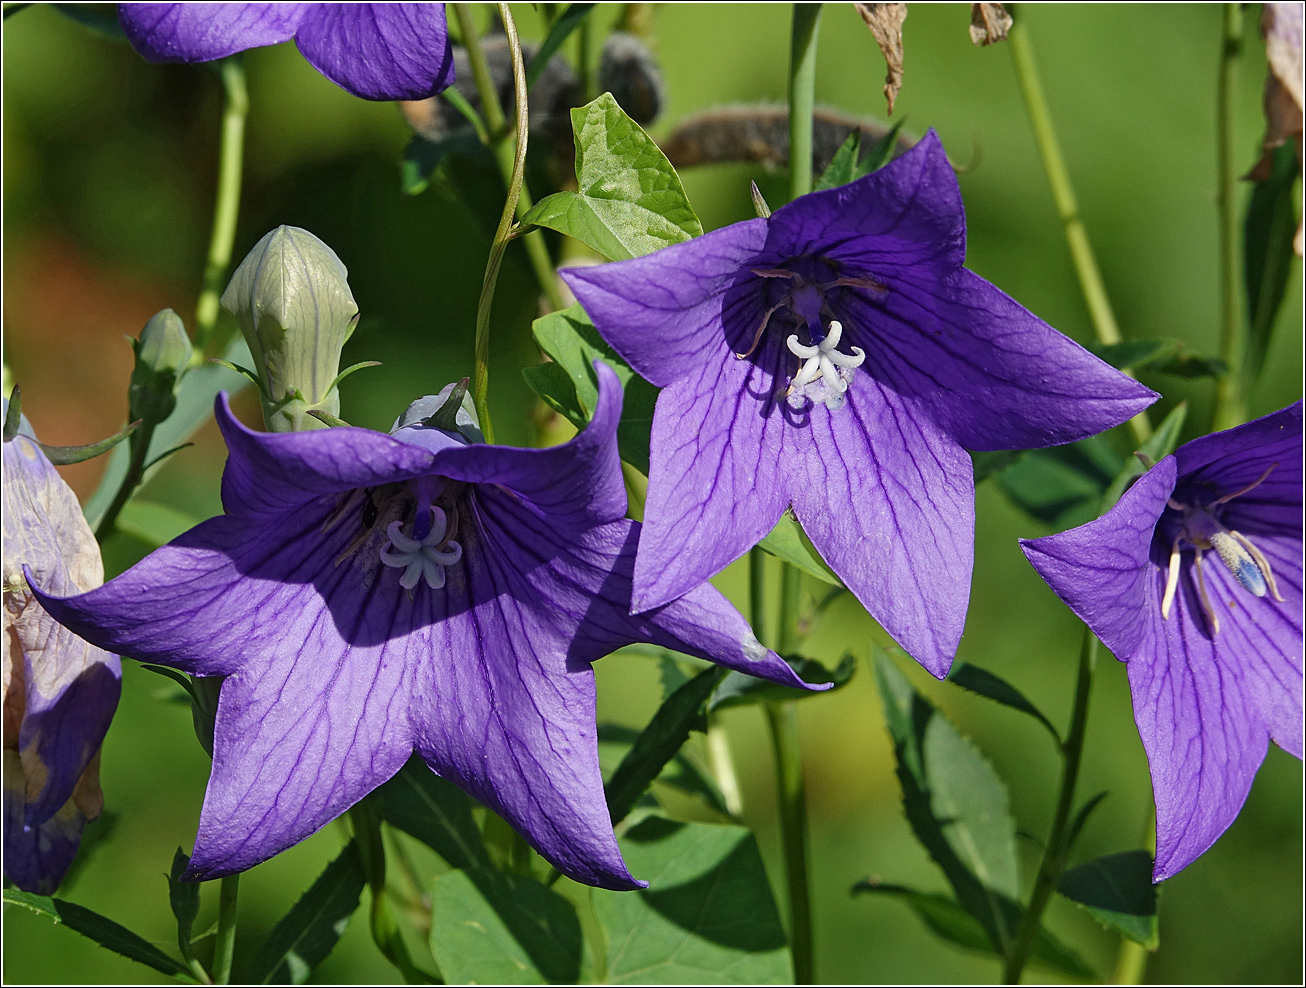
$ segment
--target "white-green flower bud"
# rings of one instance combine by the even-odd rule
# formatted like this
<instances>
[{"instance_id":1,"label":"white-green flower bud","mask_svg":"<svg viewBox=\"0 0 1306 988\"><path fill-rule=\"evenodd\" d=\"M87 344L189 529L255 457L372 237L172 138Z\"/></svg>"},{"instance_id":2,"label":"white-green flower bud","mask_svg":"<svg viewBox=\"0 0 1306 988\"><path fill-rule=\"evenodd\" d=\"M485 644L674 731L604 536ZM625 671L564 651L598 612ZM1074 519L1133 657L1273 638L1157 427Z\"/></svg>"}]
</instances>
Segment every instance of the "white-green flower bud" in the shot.
<instances>
[{"instance_id":1,"label":"white-green flower bud","mask_svg":"<svg viewBox=\"0 0 1306 988\"><path fill-rule=\"evenodd\" d=\"M141 419L151 423L160 423L170 416L175 407L176 388L192 357L192 345L182 320L172 308L165 308L152 317L142 330L139 339L133 343L135 363L129 386L129 410L131 420Z\"/></svg>"},{"instance_id":2,"label":"white-green flower bud","mask_svg":"<svg viewBox=\"0 0 1306 988\"><path fill-rule=\"evenodd\" d=\"M235 317L250 348L261 385L265 424L269 431L294 431L324 427L307 412L316 409L337 416L340 400L335 388L341 350L358 318L358 309L347 282L347 269L326 243L300 227L280 226L262 238L237 269L221 299L222 307Z\"/></svg>"}]
</instances>

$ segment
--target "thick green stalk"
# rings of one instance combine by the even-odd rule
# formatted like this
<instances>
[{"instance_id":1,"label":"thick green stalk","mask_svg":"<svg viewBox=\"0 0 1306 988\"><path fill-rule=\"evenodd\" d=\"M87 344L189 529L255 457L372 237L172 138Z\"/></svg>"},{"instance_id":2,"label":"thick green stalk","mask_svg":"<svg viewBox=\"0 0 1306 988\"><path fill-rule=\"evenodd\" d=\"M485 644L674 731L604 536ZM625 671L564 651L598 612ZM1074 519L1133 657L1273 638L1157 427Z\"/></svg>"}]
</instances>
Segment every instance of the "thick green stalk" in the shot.
<instances>
[{"instance_id":1,"label":"thick green stalk","mask_svg":"<svg viewBox=\"0 0 1306 988\"><path fill-rule=\"evenodd\" d=\"M1221 316L1220 355L1226 366L1226 372L1217 380L1214 425L1216 429L1230 428L1247 420L1242 374L1245 345L1245 337L1241 315L1240 270L1238 231L1238 173L1236 165L1235 139L1237 82L1243 45L1241 5L1237 3L1225 3L1224 10L1221 54L1218 89L1217 145Z\"/></svg>"},{"instance_id":2,"label":"thick green stalk","mask_svg":"<svg viewBox=\"0 0 1306 988\"><path fill-rule=\"evenodd\" d=\"M1022 919L1014 942L1004 964L1004 983L1017 985L1038 933L1043 913L1064 869L1069 850L1067 843L1067 826L1071 817L1075 789L1082 761L1089 702L1098 646L1097 639L1089 629L1085 628L1081 644L1075 697L1071 723L1062 747L1063 765L1061 783L1051 831L1037 875L1029 904Z\"/></svg>"},{"instance_id":3,"label":"thick green stalk","mask_svg":"<svg viewBox=\"0 0 1306 988\"><path fill-rule=\"evenodd\" d=\"M788 891L790 922L790 942L796 984L815 984L811 908L808 877L806 804L796 706L793 701L773 702L766 703L766 713L774 747L780 821Z\"/></svg>"},{"instance_id":4,"label":"thick green stalk","mask_svg":"<svg viewBox=\"0 0 1306 988\"><path fill-rule=\"evenodd\" d=\"M244 71L240 56L231 56L220 63L224 102L220 141L218 183L213 223L201 294L196 307L194 363L201 362L218 318L220 297L231 261L242 185L244 136L249 105Z\"/></svg>"},{"instance_id":5,"label":"thick green stalk","mask_svg":"<svg viewBox=\"0 0 1306 988\"><path fill-rule=\"evenodd\" d=\"M220 881L219 911L212 968L214 984L230 984L237 925L237 912L239 885L239 873L223 877Z\"/></svg>"},{"instance_id":6,"label":"thick green stalk","mask_svg":"<svg viewBox=\"0 0 1306 988\"><path fill-rule=\"evenodd\" d=\"M811 191L813 182L812 163L817 40L821 3L794 3L793 8L789 80L789 197L791 201Z\"/></svg>"},{"instance_id":7,"label":"thick green stalk","mask_svg":"<svg viewBox=\"0 0 1306 988\"><path fill-rule=\"evenodd\" d=\"M1061 220L1073 264L1098 342L1103 345L1119 344L1122 339L1086 229L1081 216L1067 167L1059 145L1023 18L1017 18L1009 32L1007 40L1012 56L1017 79L1058 214ZM1140 412L1128 422L1135 441L1141 445L1151 434L1152 428L1146 412Z\"/></svg>"}]
</instances>

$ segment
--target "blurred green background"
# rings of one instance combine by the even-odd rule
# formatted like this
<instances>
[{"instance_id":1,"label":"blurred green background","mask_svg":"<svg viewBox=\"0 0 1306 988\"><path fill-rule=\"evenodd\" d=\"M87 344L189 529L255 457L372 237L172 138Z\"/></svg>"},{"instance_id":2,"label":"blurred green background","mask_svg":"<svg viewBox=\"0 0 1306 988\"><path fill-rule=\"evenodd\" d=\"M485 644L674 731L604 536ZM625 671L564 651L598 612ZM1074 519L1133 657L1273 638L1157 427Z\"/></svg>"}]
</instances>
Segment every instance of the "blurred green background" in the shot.
<instances>
[{"instance_id":1,"label":"blurred green background","mask_svg":"<svg viewBox=\"0 0 1306 988\"><path fill-rule=\"evenodd\" d=\"M4 23L4 357L24 391L24 408L45 442L82 443L116 430L123 417L131 351L122 340L166 304L191 319L209 233L217 154L218 78L203 67L149 66L127 47L39 6ZM303 225L325 239L346 263L363 318L344 359L384 361L343 385L343 416L357 424L385 428L408 401L471 371L472 322L490 235L471 209L440 182L418 198L402 196L398 163L410 133L396 106L357 101L314 72L289 44L247 55L251 101L245 184L235 260L277 223ZM1176 336L1212 355L1218 328L1215 108L1220 6L1022 6L1083 212L1125 337ZM936 941L900 903L848 896L850 885L869 875L935 890L946 886L907 828L867 656L884 634L845 596L813 632L810 651L831 664L849 649L864 661L850 687L800 706L811 815L818 978L835 982L994 981L998 961ZM975 49L967 38L968 5L912 5L905 29L906 73L896 112L916 134L934 126L957 163L968 216L968 265L1075 339L1092 336L1004 45ZM1302 765L1273 746L1240 818L1213 849L1161 889L1161 947L1146 971L1152 982L1300 982L1302 973ZM89 851L61 895L105 913L169 949L176 939L163 878L177 845L190 848L209 766L169 683L127 662L122 705L103 749L106 818L88 828ZM1079 626L1019 555L1016 536L1046 535L988 483L979 487L975 582L961 657L1012 680L1059 724L1069 717ZM650 132L662 137L680 118L712 106L785 100L789 5L683 5L660 6L654 43L666 77L667 107ZM1105 788L1112 794L1090 821L1076 859L1140 846L1150 810L1149 783L1122 667L1104 653L1093 701L1080 799ZM1049 825L1059 762L1038 725L922 674L914 679L983 749L1010 785L1012 808L1023 830L1041 837ZM528 330L537 303L526 257L514 246L506 261L494 310L492 398L500 441L529 443L537 431L519 369L538 360ZM6 910L3 977L9 982L136 982L157 976L35 916ZM852 5L827 5L821 27L817 96L820 105L882 120L884 62ZM342 844L332 826L244 878L239 949L255 944ZM757 708L725 717L742 782L746 821L759 833L774 888L781 888L768 741ZM686 169L683 182L708 230L752 215L747 182L756 178L774 205L783 201L784 178L750 165ZM223 447L211 425L144 492L199 517L216 514ZM1301 396L1301 266L1298 262L1251 413L1259 416ZM642 727L661 697L654 663L620 655L599 664L600 720ZM1238 149L1249 169L1259 148L1264 57L1251 8L1240 83ZM389 983L396 975L372 947L360 915L315 980ZM1112 970L1119 940L1065 900L1052 903L1048 924L1104 972ZM1164 397L1156 412L1190 401L1186 439L1209 430L1211 381L1145 377ZM744 573L737 564L715 581L740 604L747 603ZM65 470L83 498L94 487L101 463ZM514 6L525 37L540 37L541 19L529 5ZM477 201L496 215L497 178L481 176ZM208 888L197 931L212 923L217 890ZM1037 864L1038 844L1024 842L1027 881ZM245 394L240 413L257 422L257 405ZM609 24L618 10L605 5L595 16ZM1054 976L1035 965L1029 980Z\"/></svg>"}]
</instances>

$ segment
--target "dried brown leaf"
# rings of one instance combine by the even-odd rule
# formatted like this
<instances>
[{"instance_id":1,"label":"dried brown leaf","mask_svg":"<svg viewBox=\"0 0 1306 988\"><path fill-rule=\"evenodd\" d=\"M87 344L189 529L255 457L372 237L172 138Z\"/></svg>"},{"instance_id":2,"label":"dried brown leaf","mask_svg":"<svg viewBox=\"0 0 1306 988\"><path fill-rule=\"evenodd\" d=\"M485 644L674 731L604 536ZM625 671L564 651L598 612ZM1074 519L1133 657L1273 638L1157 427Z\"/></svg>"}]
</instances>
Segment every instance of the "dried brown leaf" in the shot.
<instances>
[{"instance_id":1,"label":"dried brown leaf","mask_svg":"<svg viewBox=\"0 0 1306 988\"><path fill-rule=\"evenodd\" d=\"M1303 156L1303 36L1306 31L1306 8L1299 2L1264 3L1260 24L1265 43L1270 72L1267 78L1263 101L1266 123L1262 156L1246 177L1254 181L1265 181L1272 174L1274 150L1289 140L1295 141L1299 164ZM1294 240L1295 252L1300 256L1303 252L1303 230L1300 224Z\"/></svg>"},{"instance_id":2,"label":"dried brown leaf","mask_svg":"<svg viewBox=\"0 0 1306 988\"><path fill-rule=\"evenodd\" d=\"M972 42L978 46L985 46L1005 39L1014 20L1001 3L972 3L972 13L969 31Z\"/></svg>"},{"instance_id":3,"label":"dried brown leaf","mask_svg":"<svg viewBox=\"0 0 1306 988\"><path fill-rule=\"evenodd\" d=\"M904 56L903 52L902 27L907 15L907 3L855 3L856 8L871 32L885 59L887 70L884 92L888 107L888 113L892 114L895 100L902 86Z\"/></svg>"}]
</instances>

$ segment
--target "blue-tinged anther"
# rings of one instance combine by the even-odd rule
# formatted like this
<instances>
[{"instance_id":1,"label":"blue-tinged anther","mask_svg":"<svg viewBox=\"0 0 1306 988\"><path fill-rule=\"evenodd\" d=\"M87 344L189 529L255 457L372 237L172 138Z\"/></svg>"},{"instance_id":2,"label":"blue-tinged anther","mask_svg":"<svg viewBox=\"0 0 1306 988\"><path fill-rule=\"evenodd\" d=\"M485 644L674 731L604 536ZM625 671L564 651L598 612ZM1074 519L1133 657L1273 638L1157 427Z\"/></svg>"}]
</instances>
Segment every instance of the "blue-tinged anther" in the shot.
<instances>
[{"instance_id":1,"label":"blue-tinged anther","mask_svg":"<svg viewBox=\"0 0 1306 988\"><path fill-rule=\"evenodd\" d=\"M1215 532L1209 538L1210 544L1224 564L1242 587L1257 597L1264 597L1268 591L1267 581L1259 565L1233 535L1227 532Z\"/></svg>"}]
</instances>

